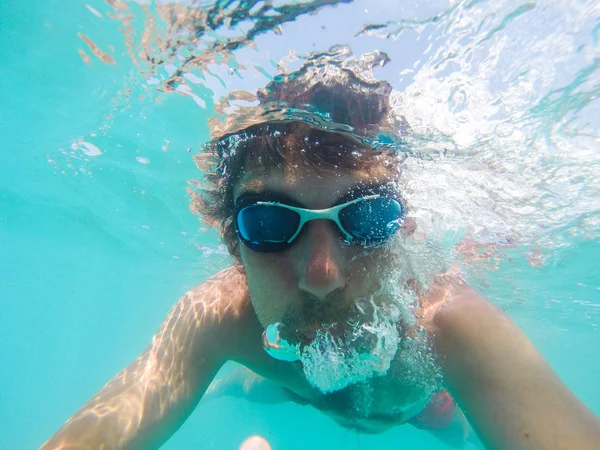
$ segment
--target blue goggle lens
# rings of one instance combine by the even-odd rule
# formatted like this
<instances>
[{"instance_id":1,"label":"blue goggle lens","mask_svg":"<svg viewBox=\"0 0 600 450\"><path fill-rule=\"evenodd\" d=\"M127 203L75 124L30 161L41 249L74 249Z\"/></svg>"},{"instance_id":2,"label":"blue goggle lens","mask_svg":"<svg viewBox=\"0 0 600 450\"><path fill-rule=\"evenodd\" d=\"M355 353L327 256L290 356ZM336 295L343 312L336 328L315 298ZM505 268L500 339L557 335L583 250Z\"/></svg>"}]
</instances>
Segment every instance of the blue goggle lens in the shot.
<instances>
[{"instance_id":1,"label":"blue goggle lens","mask_svg":"<svg viewBox=\"0 0 600 450\"><path fill-rule=\"evenodd\" d=\"M368 200L350 205L339 212L339 220L345 230L357 240L363 244L370 245L386 240L399 229L402 216L402 205L398 200L391 198L381 197L376 199Z\"/></svg>"},{"instance_id":2,"label":"blue goggle lens","mask_svg":"<svg viewBox=\"0 0 600 450\"><path fill-rule=\"evenodd\" d=\"M299 214L291 210L272 205L250 205L240 210L237 216L237 224L238 232L244 243L251 248L258 251L277 251L281 246L286 247L289 239L293 236L297 229L300 222L300 218Z\"/></svg>"}]
</instances>

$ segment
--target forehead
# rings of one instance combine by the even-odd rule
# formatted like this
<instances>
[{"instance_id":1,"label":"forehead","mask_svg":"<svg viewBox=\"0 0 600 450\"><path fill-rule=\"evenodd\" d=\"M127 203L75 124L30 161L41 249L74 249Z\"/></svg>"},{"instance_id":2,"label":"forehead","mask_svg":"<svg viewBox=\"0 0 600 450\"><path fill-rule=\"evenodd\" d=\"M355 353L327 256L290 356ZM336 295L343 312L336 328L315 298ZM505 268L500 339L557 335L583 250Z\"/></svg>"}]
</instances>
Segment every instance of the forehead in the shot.
<instances>
[{"instance_id":1,"label":"forehead","mask_svg":"<svg viewBox=\"0 0 600 450\"><path fill-rule=\"evenodd\" d=\"M338 199L346 194L351 190L365 186L370 186L396 181L391 169L382 164L376 164L367 169L355 170L343 169L330 173L325 173L310 167L300 168L275 169L265 170L258 169L246 171L244 175L234 189L234 201L244 192L272 192L282 194L298 200L307 206L313 208L327 208Z\"/></svg>"}]
</instances>

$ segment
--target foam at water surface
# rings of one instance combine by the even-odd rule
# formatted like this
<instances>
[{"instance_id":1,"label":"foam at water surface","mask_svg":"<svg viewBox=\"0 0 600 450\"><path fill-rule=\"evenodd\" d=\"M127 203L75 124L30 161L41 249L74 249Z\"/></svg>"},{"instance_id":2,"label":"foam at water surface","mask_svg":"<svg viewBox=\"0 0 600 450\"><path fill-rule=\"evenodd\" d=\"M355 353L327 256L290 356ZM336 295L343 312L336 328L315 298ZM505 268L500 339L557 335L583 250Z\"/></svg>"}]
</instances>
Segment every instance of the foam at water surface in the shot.
<instances>
[{"instance_id":1,"label":"foam at water surface","mask_svg":"<svg viewBox=\"0 0 600 450\"><path fill-rule=\"evenodd\" d=\"M478 245L517 245L548 253L567 244L564 235L592 238L599 236L600 184L596 175L600 169L598 126L594 126L600 116L597 51L598 41L593 17L599 5L585 0L566 3L460 2L431 4L428 13L416 3L405 3L398 11L399 19L389 19L386 7L370 7L353 39L380 37L372 45L387 50L386 57L354 57L347 46L332 47L330 51L282 54L276 68L266 70L273 76L290 74L305 61L319 61L342 67L350 66L370 81L382 66L401 67L393 44L415 31L430 43L413 67L387 77L396 89L391 95L393 111L410 127L410 133L402 136L408 158L402 168L401 187L413 216L425 233L459 232ZM265 84L251 79L251 71L266 67L247 63L262 58L246 51L263 34L304 19L305 13L335 14L332 4L342 9L344 2L312 1L285 8L281 5L260 7L260 1L228 5L227 20L218 6L208 2L168 2L148 9L152 21L144 20L140 11L126 10L114 2L117 19L139 21L150 37L140 42L134 34L128 34L128 47L139 52L142 65L149 68L147 95L159 88L212 101L230 121L248 102L255 104L257 93ZM322 119L309 107L288 114L323 125ZM230 72L238 76L223 78L221 74ZM213 89L208 94L201 87ZM382 16L390 20L377 22Z\"/></svg>"}]
</instances>

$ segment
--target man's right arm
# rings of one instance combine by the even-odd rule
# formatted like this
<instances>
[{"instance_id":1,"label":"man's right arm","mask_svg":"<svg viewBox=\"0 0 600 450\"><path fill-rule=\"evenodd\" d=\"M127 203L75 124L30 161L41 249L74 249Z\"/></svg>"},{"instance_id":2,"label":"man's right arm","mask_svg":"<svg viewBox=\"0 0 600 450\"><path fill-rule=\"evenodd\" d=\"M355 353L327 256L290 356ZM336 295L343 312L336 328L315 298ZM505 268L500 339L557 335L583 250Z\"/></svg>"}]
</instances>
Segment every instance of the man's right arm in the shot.
<instances>
[{"instance_id":1,"label":"man's right arm","mask_svg":"<svg viewBox=\"0 0 600 450\"><path fill-rule=\"evenodd\" d=\"M154 337L150 346L132 363L109 382L72 417L42 446L40 450L109 448L114 449L158 449L182 424L191 413L221 366L225 362L227 353L227 336L222 332L224 323L235 313L237 302L235 297L242 295L245 287L234 267L220 273L186 294L171 310Z\"/></svg>"}]
</instances>

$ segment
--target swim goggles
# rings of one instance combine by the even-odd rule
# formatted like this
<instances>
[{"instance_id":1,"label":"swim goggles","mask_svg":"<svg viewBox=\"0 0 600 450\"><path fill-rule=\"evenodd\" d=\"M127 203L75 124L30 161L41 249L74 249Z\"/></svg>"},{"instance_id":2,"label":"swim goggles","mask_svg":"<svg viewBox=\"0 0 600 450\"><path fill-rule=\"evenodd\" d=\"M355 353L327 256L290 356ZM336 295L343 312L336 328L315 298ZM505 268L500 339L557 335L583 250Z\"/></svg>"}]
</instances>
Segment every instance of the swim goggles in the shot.
<instances>
[{"instance_id":1,"label":"swim goggles","mask_svg":"<svg viewBox=\"0 0 600 450\"><path fill-rule=\"evenodd\" d=\"M296 206L295 202L289 200L279 201L268 201L268 197L263 194L251 194L240 197L234 211L235 228L240 239L250 249L260 252L276 252L288 249L299 235L307 222L318 219L327 219L335 222L344 241L349 244L371 247L381 244L390 237L400 228L403 218L403 205L397 198L383 193L366 193L358 197L326 209L314 210Z\"/></svg>"}]
</instances>

